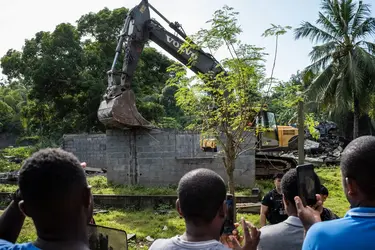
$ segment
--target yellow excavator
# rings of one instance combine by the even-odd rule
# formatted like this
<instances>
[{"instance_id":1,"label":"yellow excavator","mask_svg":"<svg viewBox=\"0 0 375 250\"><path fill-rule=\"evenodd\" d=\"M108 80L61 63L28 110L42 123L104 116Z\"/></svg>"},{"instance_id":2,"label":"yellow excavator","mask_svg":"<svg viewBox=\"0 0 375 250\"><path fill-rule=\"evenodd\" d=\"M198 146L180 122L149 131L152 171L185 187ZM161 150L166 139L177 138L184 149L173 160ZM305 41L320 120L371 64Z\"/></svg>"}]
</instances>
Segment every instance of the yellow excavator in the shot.
<instances>
[{"instance_id":1,"label":"yellow excavator","mask_svg":"<svg viewBox=\"0 0 375 250\"><path fill-rule=\"evenodd\" d=\"M194 58L195 63L189 67L194 73L213 73L214 75L224 71L219 62L211 55L202 50L184 49L181 54L180 49L187 37L181 25L177 22L170 22L156 9L146 0L142 0L139 4L130 10L125 20L123 28L119 37L113 63L111 69L107 72L108 78L108 86L104 95L98 111L98 119L108 128L136 128L151 129L155 128L152 124L145 119L137 110L135 100L135 95L131 88L131 83L139 58L146 43L151 40L183 64L188 65L190 58ZM275 155L262 153L268 149L272 151L277 151L290 144L294 135L296 137L296 131L292 128L277 126L274 113L265 111L259 113L258 125L260 122L263 127L269 128L267 132L263 132L258 135L259 140L256 157L257 176L268 176L277 172L283 171L296 166L296 161L292 158L276 156ZM152 10L168 23L170 28L176 32L176 35L166 30L160 23L155 20L150 18L150 9ZM119 56L124 51L124 59L121 70L116 70L116 66ZM214 146L215 142L211 140L206 140L204 144Z\"/></svg>"}]
</instances>

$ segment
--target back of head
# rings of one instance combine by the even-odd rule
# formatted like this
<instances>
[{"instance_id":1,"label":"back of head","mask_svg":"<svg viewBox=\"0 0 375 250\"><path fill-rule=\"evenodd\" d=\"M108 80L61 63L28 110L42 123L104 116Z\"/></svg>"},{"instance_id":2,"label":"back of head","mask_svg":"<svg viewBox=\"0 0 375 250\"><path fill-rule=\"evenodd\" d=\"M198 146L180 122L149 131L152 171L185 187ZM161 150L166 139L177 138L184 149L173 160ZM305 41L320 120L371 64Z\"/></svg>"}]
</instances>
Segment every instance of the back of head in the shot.
<instances>
[{"instance_id":1,"label":"back of head","mask_svg":"<svg viewBox=\"0 0 375 250\"><path fill-rule=\"evenodd\" d=\"M342 154L340 167L344 178L347 177L354 179L361 190L366 197L371 200L375 200L375 156L375 136L363 136L356 139L349 143Z\"/></svg>"},{"instance_id":2,"label":"back of head","mask_svg":"<svg viewBox=\"0 0 375 250\"><path fill-rule=\"evenodd\" d=\"M226 198L226 189L224 181L218 174L211 170L201 168L189 172L182 177L178 186L178 197L181 211L186 221L192 222L196 225L209 224L215 217Z\"/></svg>"},{"instance_id":3,"label":"back of head","mask_svg":"<svg viewBox=\"0 0 375 250\"><path fill-rule=\"evenodd\" d=\"M283 177L281 181L281 191L285 198L285 200L289 202L294 206L294 197L297 196L298 196L298 190L297 173L296 169L290 169Z\"/></svg>"},{"instance_id":4,"label":"back of head","mask_svg":"<svg viewBox=\"0 0 375 250\"><path fill-rule=\"evenodd\" d=\"M295 205L294 197L298 196L298 183L297 170L295 169L290 169L283 177L281 181L281 191L287 201L292 204L293 208ZM317 182L320 183L319 177L314 173ZM316 194L320 194L320 190L316 190Z\"/></svg>"},{"instance_id":5,"label":"back of head","mask_svg":"<svg viewBox=\"0 0 375 250\"><path fill-rule=\"evenodd\" d=\"M55 219L64 218L64 213L71 213L73 209L79 209L82 204L83 197L82 195L83 189L87 187L86 177L83 169L81 168L79 160L72 154L60 149L44 149L35 153L29 158L25 162L20 171L19 178L19 186L26 208L33 218L37 217L41 217L45 218L53 214Z\"/></svg>"}]
</instances>

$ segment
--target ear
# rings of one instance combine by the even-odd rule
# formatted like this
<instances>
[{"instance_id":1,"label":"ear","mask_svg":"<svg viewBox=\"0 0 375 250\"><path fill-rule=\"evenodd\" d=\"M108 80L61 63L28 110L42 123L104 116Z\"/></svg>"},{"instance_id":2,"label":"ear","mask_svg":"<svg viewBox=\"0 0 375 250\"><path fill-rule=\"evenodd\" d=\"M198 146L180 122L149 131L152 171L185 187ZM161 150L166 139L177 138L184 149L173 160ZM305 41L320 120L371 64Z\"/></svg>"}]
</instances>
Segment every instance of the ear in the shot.
<instances>
[{"instance_id":1,"label":"ear","mask_svg":"<svg viewBox=\"0 0 375 250\"><path fill-rule=\"evenodd\" d=\"M177 211L181 217L184 217L180 207L179 199L177 199L176 202L176 207Z\"/></svg>"},{"instance_id":2,"label":"ear","mask_svg":"<svg viewBox=\"0 0 375 250\"><path fill-rule=\"evenodd\" d=\"M91 186L88 186L84 188L83 195L83 201L84 207L86 207L87 208L91 206L93 202L93 197L91 191Z\"/></svg>"},{"instance_id":3,"label":"ear","mask_svg":"<svg viewBox=\"0 0 375 250\"><path fill-rule=\"evenodd\" d=\"M31 217L26 208L25 204L23 200L21 200L20 202L19 200L18 207L20 211L21 211L24 216Z\"/></svg>"},{"instance_id":4,"label":"ear","mask_svg":"<svg viewBox=\"0 0 375 250\"><path fill-rule=\"evenodd\" d=\"M345 179L346 189L347 187L347 192L348 196L353 197L357 196L358 194L358 188L359 190L357 183L354 179L347 177Z\"/></svg>"}]
</instances>

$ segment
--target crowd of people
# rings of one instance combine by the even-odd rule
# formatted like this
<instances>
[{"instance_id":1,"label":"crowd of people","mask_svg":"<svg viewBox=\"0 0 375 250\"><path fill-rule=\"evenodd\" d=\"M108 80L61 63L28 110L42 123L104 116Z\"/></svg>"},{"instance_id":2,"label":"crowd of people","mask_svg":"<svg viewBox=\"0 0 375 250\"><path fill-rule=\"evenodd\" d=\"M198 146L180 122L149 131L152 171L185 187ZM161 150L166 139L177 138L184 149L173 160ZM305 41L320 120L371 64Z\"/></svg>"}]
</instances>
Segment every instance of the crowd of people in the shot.
<instances>
[{"instance_id":1,"label":"crowd of people","mask_svg":"<svg viewBox=\"0 0 375 250\"><path fill-rule=\"evenodd\" d=\"M313 206L304 206L298 194L297 173L295 169L289 170L284 176L278 175L274 177L275 189L266 195L262 202L260 219L261 229L258 228L241 218L243 232L240 237L237 230L233 235L223 234L223 227L227 211L226 202L227 189L224 180L216 173L207 169L196 169L184 175L178 184L178 198L176 202L177 211L185 221L185 233L168 239L158 239L151 245L150 250L185 250L194 249L221 250L227 249L246 250L300 249L307 250L336 249L375 249L375 243L370 239L375 233L375 160L375 136L364 136L354 140L348 145L343 153L340 166L341 170L343 190L351 206L345 217L340 218L323 205L328 196L328 191L323 185L317 196L317 203ZM93 216L93 197L83 169L78 159L72 154L59 149L45 149L39 151L26 160L20 171L19 180L19 190L12 196L12 201L0 218L0 250L20 249L19 250L58 249L89 250L88 226ZM37 232L37 239L32 242L15 244L26 216L32 218Z\"/></svg>"}]
</instances>

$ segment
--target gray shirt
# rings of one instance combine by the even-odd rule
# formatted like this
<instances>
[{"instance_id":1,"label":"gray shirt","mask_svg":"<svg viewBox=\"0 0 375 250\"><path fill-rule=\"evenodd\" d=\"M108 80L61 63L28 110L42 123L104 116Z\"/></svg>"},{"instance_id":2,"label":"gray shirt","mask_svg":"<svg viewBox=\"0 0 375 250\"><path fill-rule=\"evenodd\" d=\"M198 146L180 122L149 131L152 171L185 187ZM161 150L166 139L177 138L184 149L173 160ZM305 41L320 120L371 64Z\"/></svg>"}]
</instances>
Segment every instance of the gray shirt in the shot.
<instances>
[{"instance_id":1,"label":"gray shirt","mask_svg":"<svg viewBox=\"0 0 375 250\"><path fill-rule=\"evenodd\" d=\"M277 224L273 225L266 226L260 229L261 233L260 240L258 247L258 250L280 250L284 249L289 250L301 250L304 238L304 229L302 223L298 217L293 216L289 216L286 220Z\"/></svg>"},{"instance_id":2,"label":"gray shirt","mask_svg":"<svg viewBox=\"0 0 375 250\"><path fill-rule=\"evenodd\" d=\"M181 240L180 236L176 236L169 239L159 239L154 242L149 249L150 250L188 250L195 249L216 250L231 250L222 244L219 242L215 240L196 242L192 242Z\"/></svg>"}]
</instances>

